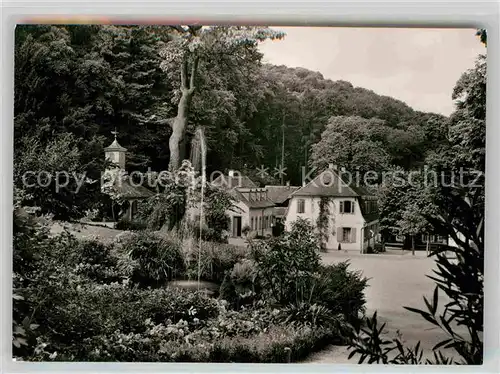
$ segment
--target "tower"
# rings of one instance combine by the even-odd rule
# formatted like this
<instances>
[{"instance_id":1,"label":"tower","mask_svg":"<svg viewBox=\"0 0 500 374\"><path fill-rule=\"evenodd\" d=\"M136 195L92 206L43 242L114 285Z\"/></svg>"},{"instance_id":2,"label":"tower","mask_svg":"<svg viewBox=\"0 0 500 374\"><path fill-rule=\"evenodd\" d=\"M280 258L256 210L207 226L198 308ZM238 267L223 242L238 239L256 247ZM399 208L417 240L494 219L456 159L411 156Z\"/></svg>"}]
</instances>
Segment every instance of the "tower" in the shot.
<instances>
[{"instance_id":1,"label":"tower","mask_svg":"<svg viewBox=\"0 0 500 374\"><path fill-rule=\"evenodd\" d=\"M125 158L127 149L121 146L117 141L117 136L118 132L116 130L111 132L114 136L114 140L109 147L104 148L105 154L105 158L110 161L118 167L123 170L125 170Z\"/></svg>"}]
</instances>

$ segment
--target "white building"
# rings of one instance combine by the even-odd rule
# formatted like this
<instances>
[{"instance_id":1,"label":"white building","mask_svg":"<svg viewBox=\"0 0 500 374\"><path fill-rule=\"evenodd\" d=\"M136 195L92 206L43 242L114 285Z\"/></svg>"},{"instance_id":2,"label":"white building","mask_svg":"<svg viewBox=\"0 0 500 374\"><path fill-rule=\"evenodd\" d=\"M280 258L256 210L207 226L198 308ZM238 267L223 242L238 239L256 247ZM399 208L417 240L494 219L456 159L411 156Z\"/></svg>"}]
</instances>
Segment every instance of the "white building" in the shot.
<instances>
[{"instance_id":1,"label":"white building","mask_svg":"<svg viewBox=\"0 0 500 374\"><path fill-rule=\"evenodd\" d=\"M232 237L243 237L244 228L249 228L248 236L268 236L272 235L272 224L274 220L274 205L268 198L266 188L260 188L252 181L248 177L241 175L237 172L230 170L227 176L221 175L211 183L225 189L236 199L235 208L226 212L230 218L230 227L227 229Z\"/></svg>"},{"instance_id":2,"label":"white building","mask_svg":"<svg viewBox=\"0 0 500 374\"><path fill-rule=\"evenodd\" d=\"M325 248L331 250L338 250L340 245L340 250L366 252L368 247L374 247L379 230L377 199L364 188L346 183L334 168L331 166L307 184L290 195L290 202L286 214L286 221L285 226L286 230L290 230L292 223L300 217L309 221L319 233L318 222L321 222L321 230L326 236ZM322 209L325 218L318 221Z\"/></svg>"}]
</instances>

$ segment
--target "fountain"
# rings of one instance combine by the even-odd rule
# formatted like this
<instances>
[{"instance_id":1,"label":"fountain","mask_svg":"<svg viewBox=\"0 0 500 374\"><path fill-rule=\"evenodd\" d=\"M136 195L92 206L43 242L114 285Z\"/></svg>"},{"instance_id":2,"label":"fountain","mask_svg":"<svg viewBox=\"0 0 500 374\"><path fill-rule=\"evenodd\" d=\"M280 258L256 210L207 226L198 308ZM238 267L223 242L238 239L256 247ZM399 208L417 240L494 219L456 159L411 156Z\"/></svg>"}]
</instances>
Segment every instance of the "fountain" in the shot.
<instances>
[{"instance_id":1,"label":"fountain","mask_svg":"<svg viewBox=\"0 0 500 374\"><path fill-rule=\"evenodd\" d=\"M206 143L203 128L199 127L195 132L195 136L192 142L190 161L195 170L201 166L200 170L201 184L200 202L198 207L199 211L199 227L203 227L204 210L204 199L206 179ZM202 289L209 292L211 294L215 294L218 290L219 286L211 282L205 282L201 280L202 240L202 230L200 229L199 238L194 238L189 232L188 226L186 221L185 228L185 232L189 235L184 235L185 237L184 241L189 249L189 253L192 253L193 241L198 240L198 255L197 262L198 268L196 281L190 280L171 281L171 285L179 288L192 290L195 289L199 290ZM192 188L197 188L193 184Z\"/></svg>"},{"instance_id":2,"label":"fountain","mask_svg":"<svg viewBox=\"0 0 500 374\"><path fill-rule=\"evenodd\" d=\"M200 146L201 156L201 187L200 210L200 218L199 227L201 228L203 224L203 212L204 196L204 192L206 180L206 144L204 135L203 128L199 127L196 132L196 136L198 137L198 141ZM200 285L201 265L201 257L202 235L202 230L200 229L199 237L198 260L198 289Z\"/></svg>"}]
</instances>

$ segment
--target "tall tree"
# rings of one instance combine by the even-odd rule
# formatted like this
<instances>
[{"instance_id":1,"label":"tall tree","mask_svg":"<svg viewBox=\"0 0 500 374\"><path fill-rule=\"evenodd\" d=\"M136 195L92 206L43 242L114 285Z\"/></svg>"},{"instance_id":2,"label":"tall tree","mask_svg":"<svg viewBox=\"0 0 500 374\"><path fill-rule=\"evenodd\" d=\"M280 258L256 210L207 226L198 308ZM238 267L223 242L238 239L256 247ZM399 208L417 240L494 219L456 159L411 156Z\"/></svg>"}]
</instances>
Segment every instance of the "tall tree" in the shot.
<instances>
[{"instance_id":1,"label":"tall tree","mask_svg":"<svg viewBox=\"0 0 500 374\"><path fill-rule=\"evenodd\" d=\"M213 59L229 59L241 62L248 58L253 58L258 52L256 48L257 44L267 39L283 38L284 34L268 28L246 27L209 26L193 25L184 26L180 25L171 26L174 36L173 40L166 45L162 52L163 61L162 66L167 72L176 71L180 79L176 117L171 121L172 131L169 141L170 158L169 169L176 170L184 157L185 149L185 133L192 99L196 89L200 64L208 63Z\"/></svg>"},{"instance_id":2,"label":"tall tree","mask_svg":"<svg viewBox=\"0 0 500 374\"><path fill-rule=\"evenodd\" d=\"M383 121L376 119L366 119L355 116L350 117L340 116L331 117L326 128L321 137L321 141L312 146L311 166L319 169L323 169L331 163L344 167L353 172L357 169L364 173L371 171L381 171L387 168L390 161L390 155L384 150L385 134L380 134L380 132L385 126Z\"/></svg>"}]
</instances>

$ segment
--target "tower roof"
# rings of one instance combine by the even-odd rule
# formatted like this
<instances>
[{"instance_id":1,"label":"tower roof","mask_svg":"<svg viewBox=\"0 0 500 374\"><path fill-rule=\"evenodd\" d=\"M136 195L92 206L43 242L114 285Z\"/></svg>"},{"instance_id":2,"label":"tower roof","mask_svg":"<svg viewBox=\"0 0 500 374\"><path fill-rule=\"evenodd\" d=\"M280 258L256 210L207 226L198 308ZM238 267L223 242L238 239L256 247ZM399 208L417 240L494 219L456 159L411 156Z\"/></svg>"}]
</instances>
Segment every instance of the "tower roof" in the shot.
<instances>
[{"instance_id":1,"label":"tower roof","mask_svg":"<svg viewBox=\"0 0 500 374\"><path fill-rule=\"evenodd\" d=\"M105 152L112 151L121 151L126 152L127 150L127 149L123 147L118 143L116 137L111 144L111 145L105 148L104 149Z\"/></svg>"}]
</instances>

